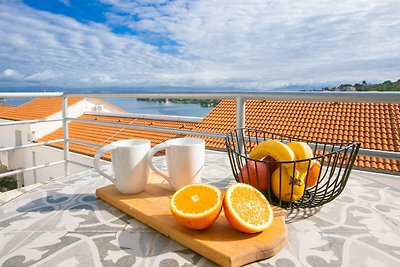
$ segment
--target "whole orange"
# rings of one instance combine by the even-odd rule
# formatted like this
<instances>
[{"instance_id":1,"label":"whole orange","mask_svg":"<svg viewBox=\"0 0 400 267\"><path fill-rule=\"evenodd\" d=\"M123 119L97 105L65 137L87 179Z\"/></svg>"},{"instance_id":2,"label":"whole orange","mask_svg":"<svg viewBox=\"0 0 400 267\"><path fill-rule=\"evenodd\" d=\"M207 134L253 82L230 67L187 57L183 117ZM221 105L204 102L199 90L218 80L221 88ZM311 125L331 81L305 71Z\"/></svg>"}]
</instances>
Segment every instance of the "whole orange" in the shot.
<instances>
[{"instance_id":1,"label":"whole orange","mask_svg":"<svg viewBox=\"0 0 400 267\"><path fill-rule=\"evenodd\" d=\"M307 188L314 186L317 182L320 174L321 169L321 165L318 161L314 161L314 162L309 171L308 174L305 179Z\"/></svg>"}]
</instances>

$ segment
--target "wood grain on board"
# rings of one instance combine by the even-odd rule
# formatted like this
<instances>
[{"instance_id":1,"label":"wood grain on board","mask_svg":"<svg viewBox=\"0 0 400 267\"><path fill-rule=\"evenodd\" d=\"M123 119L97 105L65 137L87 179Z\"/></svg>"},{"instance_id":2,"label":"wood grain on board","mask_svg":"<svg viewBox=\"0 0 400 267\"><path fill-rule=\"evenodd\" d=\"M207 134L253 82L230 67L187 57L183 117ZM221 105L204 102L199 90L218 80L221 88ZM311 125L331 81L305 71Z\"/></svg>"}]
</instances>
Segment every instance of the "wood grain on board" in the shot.
<instances>
[{"instance_id":1,"label":"wood grain on board","mask_svg":"<svg viewBox=\"0 0 400 267\"><path fill-rule=\"evenodd\" d=\"M266 230L257 234L246 234L238 231L231 227L229 223L226 219L222 211L220 216L211 227L205 230L198 231L189 229L182 226L175 220L169 209L169 202L173 193L168 183L162 177L152 172L149 177L149 183L144 192L133 195L120 194L113 184L97 189L96 195L113 206L117 208L172 239L220 265L225 266L239 266L271 257L283 248L287 240L287 230L285 222L285 211L281 209L274 207L274 220L271 226Z\"/></svg>"}]
</instances>

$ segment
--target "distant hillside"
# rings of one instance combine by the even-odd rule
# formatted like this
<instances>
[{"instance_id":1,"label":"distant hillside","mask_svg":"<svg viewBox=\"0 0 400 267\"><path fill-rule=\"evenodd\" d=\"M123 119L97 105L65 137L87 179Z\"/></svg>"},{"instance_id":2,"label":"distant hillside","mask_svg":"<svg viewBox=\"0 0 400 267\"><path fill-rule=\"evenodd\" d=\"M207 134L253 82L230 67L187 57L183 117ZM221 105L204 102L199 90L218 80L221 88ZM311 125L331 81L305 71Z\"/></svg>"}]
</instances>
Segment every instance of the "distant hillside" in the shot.
<instances>
[{"instance_id":1,"label":"distant hillside","mask_svg":"<svg viewBox=\"0 0 400 267\"><path fill-rule=\"evenodd\" d=\"M215 107L220 101L221 100L209 99L173 99L163 98L159 99L149 98L138 98L137 101L151 102L162 103L171 102L169 103L186 104L198 104L202 107Z\"/></svg>"},{"instance_id":2,"label":"distant hillside","mask_svg":"<svg viewBox=\"0 0 400 267\"><path fill-rule=\"evenodd\" d=\"M381 84L355 84L354 87L355 87L357 91L400 91L400 79L395 82L387 81L386 81Z\"/></svg>"},{"instance_id":3,"label":"distant hillside","mask_svg":"<svg viewBox=\"0 0 400 267\"><path fill-rule=\"evenodd\" d=\"M357 83L353 85L351 84L341 84L340 86L331 88L327 87L322 88L323 91L400 91L400 79L395 82L392 82L388 80L380 84L368 84L365 80L361 83Z\"/></svg>"}]
</instances>

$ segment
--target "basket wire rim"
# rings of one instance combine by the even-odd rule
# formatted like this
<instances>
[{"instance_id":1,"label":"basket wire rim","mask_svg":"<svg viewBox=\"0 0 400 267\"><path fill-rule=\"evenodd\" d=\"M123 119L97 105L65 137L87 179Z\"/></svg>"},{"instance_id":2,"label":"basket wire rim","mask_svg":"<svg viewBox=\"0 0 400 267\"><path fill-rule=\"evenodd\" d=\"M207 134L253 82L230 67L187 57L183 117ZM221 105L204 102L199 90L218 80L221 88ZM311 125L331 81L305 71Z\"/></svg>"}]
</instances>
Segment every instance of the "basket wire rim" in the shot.
<instances>
[{"instance_id":1,"label":"basket wire rim","mask_svg":"<svg viewBox=\"0 0 400 267\"><path fill-rule=\"evenodd\" d=\"M240 182L238 176L240 172L239 170L242 163L238 164L242 159L246 164L250 161L254 161L256 165L260 162L266 164L279 164L281 169L286 164L294 164L294 169L300 162L308 162L307 177L312 161L317 160L323 166L325 165L328 169L322 175L322 166L317 180L317 184L309 188L304 188L303 196L299 200L293 201L288 202L282 201L278 196L278 206L289 210L288 216L292 213L294 209L317 208L333 200L343 191L348 179L361 144L360 142L326 142L295 137L285 134L274 133L259 129L242 127L233 129L226 134L225 141L226 146L230 160L232 170L236 181ZM279 140L285 143L293 141L298 141L305 142L310 145L314 146L313 154L319 150L323 150L323 154L315 156L311 158L289 161L268 161L253 159L249 158L244 143L248 142L256 145L268 139ZM237 145L241 142L238 140L242 141L243 152L237 151ZM271 196L271 189L269 188L264 194ZM256 136L250 136L253 132L257 134ZM317 187L322 183L321 187L322 191ZM335 169L339 171L335 176ZM324 181L326 174L328 181ZM325 150L330 147L332 151ZM259 132L264 136L258 136ZM347 154L349 156L344 163ZM292 188L291 197L293 193L293 184ZM342 153L343 158L339 159ZM328 159L327 164L324 159ZM246 131L249 135L245 135ZM328 171L329 167L332 170ZM272 136L271 138L266 135Z\"/></svg>"}]
</instances>

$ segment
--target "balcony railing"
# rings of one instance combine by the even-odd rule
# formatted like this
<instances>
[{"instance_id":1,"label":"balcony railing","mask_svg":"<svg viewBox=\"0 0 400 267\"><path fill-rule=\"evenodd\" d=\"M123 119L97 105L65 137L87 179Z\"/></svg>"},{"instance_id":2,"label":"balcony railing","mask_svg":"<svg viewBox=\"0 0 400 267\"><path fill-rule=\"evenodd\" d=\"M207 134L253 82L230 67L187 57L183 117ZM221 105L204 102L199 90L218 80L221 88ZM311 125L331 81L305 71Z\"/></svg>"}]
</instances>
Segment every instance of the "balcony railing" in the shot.
<instances>
[{"instance_id":1,"label":"balcony railing","mask_svg":"<svg viewBox=\"0 0 400 267\"><path fill-rule=\"evenodd\" d=\"M232 99L236 100L236 127L241 128L245 127L245 101L251 99L262 100L295 101L332 102L350 102L373 103L400 103L400 92L289 92L274 92L252 93L74 93L52 92L50 93L0 93L0 98L27 98L50 97L62 97L62 114L61 118L52 118L33 120L1 122L0 126L18 125L36 123L62 121L63 133L63 138L61 139L23 145L0 148L0 152L10 151L48 145L55 143L63 142L64 146L63 155L63 160L50 162L44 164L22 168L0 174L0 179L5 177L60 164L64 164L64 175L69 175L69 164L83 165L87 167L92 167L76 161L71 160L69 156L69 147L70 143L74 143L97 148L100 146L89 143L69 138L68 122L77 121L87 123L115 126L145 130L155 130L180 134L187 134L199 136L218 138L225 138L225 134L221 134L210 132L203 132L190 130L174 129L162 127L109 122L88 120L77 118L72 118L68 116L68 107L67 102L70 97L122 98L151 98L155 99L159 98L178 99ZM359 149L359 155L400 160L400 153L398 152L364 149Z\"/></svg>"}]
</instances>

